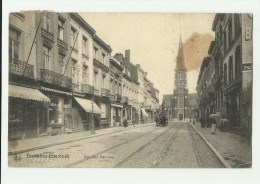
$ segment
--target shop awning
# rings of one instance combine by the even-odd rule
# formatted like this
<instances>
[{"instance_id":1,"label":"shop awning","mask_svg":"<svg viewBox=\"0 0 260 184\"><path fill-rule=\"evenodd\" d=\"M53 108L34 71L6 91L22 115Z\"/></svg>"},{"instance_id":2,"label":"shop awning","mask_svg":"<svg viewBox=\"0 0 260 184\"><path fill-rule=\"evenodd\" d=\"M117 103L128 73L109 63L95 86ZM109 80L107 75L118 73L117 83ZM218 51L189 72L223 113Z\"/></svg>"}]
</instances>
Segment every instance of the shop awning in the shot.
<instances>
[{"instance_id":1,"label":"shop awning","mask_svg":"<svg viewBox=\"0 0 260 184\"><path fill-rule=\"evenodd\" d=\"M111 104L112 107L116 107L123 108L123 106L121 105L115 104Z\"/></svg>"},{"instance_id":2,"label":"shop awning","mask_svg":"<svg viewBox=\"0 0 260 184\"><path fill-rule=\"evenodd\" d=\"M92 102L93 104L93 113L100 114L101 114L101 110L97 105L96 103L90 100L76 97L74 97L74 98L85 111L89 113L92 113Z\"/></svg>"},{"instance_id":3,"label":"shop awning","mask_svg":"<svg viewBox=\"0 0 260 184\"><path fill-rule=\"evenodd\" d=\"M42 93L39 90L30 88L24 87L13 85L9 85L9 96L11 97L24 99L28 100L32 100L46 102L50 102L50 99Z\"/></svg>"},{"instance_id":4,"label":"shop awning","mask_svg":"<svg viewBox=\"0 0 260 184\"><path fill-rule=\"evenodd\" d=\"M148 117L147 113L146 113L145 109L141 108L141 110L144 116Z\"/></svg>"},{"instance_id":5,"label":"shop awning","mask_svg":"<svg viewBox=\"0 0 260 184\"><path fill-rule=\"evenodd\" d=\"M46 91L57 93L61 94L65 94L71 96L72 94L73 93L67 92L62 91L49 88L45 87L42 87L41 85L40 89Z\"/></svg>"}]
</instances>

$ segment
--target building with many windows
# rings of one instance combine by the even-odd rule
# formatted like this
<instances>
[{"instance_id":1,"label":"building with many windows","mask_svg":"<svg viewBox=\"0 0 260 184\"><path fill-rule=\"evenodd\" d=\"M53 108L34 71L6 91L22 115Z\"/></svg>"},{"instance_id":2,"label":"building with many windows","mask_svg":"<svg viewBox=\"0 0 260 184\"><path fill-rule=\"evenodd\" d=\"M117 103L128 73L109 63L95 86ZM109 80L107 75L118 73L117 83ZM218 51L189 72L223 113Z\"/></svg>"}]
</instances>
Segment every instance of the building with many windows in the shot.
<instances>
[{"instance_id":1,"label":"building with many windows","mask_svg":"<svg viewBox=\"0 0 260 184\"><path fill-rule=\"evenodd\" d=\"M91 122L94 122L96 129L117 126L125 119L131 122L136 123L140 122L140 114L144 111L140 110L139 95L139 89L138 67L130 62L130 50L126 50L124 58L122 54L116 54L115 57L111 57L112 48L96 35L96 31L77 13L38 12L36 13L28 12L24 13L10 13L9 36L9 138L10 140L48 135L53 135L65 133L67 127L74 132L90 130ZM151 108L155 109L158 104L159 91L155 89L150 82L150 97L147 92L149 82L146 82L146 92L142 91L144 95L144 102L150 99Z\"/></svg>"},{"instance_id":2,"label":"building with many windows","mask_svg":"<svg viewBox=\"0 0 260 184\"><path fill-rule=\"evenodd\" d=\"M211 100L211 106L210 113L204 115L208 115L211 113L218 115L220 118L225 117L228 119L231 129L240 129L244 134L251 135L252 119L252 61L253 63L252 54L252 14L216 14L212 27L212 29L215 33L215 41L210 44L208 60L202 64L198 81L197 89L199 97L199 101L204 102L209 96ZM210 80L210 88L205 88L205 83ZM203 77L205 72L207 72L212 74ZM212 67L206 65L211 65Z\"/></svg>"},{"instance_id":3,"label":"building with many windows","mask_svg":"<svg viewBox=\"0 0 260 184\"><path fill-rule=\"evenodd\" d=\"M119 61L112 57L110 59L110 92L111 110L111 127L118 126L122 121L122 112L123 108L122 97L122 73L123 69L122 62Z\"/></svg>"}]
</instances>

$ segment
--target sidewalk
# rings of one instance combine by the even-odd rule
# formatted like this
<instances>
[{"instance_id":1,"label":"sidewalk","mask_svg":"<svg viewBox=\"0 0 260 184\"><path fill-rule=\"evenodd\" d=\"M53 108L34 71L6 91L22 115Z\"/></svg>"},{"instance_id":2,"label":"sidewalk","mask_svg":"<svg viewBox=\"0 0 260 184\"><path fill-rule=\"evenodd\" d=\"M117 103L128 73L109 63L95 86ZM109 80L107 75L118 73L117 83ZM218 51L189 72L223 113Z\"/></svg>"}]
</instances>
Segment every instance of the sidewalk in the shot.
<instances>
[{"instance_id":1,"label":"sidewalk","mask_svg":"<svg viewBox=\"0 0 260 184\"><path fill-rule=\"evenodd\" d=\"M192 124L205 138L220 154L225 160L232 168L241 167L245 164L244 168L245 167L250 167L247 163L251 162L251 144L248 140L247 138L228 132L223 132L219 131L219 129L216 130L215 134L211 134L211 128L201 128L200 126L200 122L196 122L195 124Z\"/></svg>"},{"instance_id":2,"label":"sidewalk","mask_svg":"<svg viewBox=\"0 0 260 184\"><path fill-rule=\"evenodd\" d=\"M104 135L113 134L111 133L119 132L132 129L135 128L139 128L149 126L153 126L156 124L154 123L148 123L144 124L140 124L130 125L127 127L117 127L109 128L98 130L95 131L95 134L91 134L90 131L86 131L69 134L62 134L54 136L47 136L34 138L19 140L13 141L9 141L8 146L8 155L12 155L15 154L34 150L44 148L61 144L63 144L76 141Z\"/></svg>"}]
</instances>

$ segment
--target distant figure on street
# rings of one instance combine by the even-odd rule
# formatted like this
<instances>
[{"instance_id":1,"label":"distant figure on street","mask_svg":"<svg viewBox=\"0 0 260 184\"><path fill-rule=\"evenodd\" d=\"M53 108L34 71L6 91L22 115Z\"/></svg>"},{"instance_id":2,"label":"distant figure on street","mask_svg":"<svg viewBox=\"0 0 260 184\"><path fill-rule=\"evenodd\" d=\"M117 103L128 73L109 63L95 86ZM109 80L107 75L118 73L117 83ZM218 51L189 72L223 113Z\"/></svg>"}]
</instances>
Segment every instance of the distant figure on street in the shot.
<instances>
[{"instance_id":1,"label":"distant figure on street","mask_svg":"<svg viewBox=\"0 0 260 184\"><path fill-rule=\"evenodd\" d=\"M123 123L124 127L127 127L128 125L127 119L125 118Z\"/></svg>"}]
</instances>

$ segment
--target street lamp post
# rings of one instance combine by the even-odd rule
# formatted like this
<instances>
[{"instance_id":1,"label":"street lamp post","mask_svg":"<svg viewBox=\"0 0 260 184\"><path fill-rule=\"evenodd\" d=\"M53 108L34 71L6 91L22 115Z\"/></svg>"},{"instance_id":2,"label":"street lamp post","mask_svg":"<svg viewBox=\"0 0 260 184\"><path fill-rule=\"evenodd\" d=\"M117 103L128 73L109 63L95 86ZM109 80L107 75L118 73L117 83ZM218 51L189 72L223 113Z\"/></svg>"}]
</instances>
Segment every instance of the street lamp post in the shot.
<instances>
[{"instance_id":1,"label":"street lamp post","mask_svg":"<svg viewBox=\"0 0 260 184\"><path fill-rule=\"evenodd\" d=\"M92 106L92 114L91 127L91 134L95 134L95 130L94 119L94 114L93 110L94 106L94 100L93 98L91 102Z\"/></svg>"}]
</instances>

